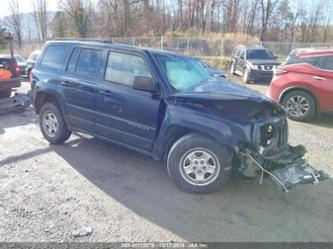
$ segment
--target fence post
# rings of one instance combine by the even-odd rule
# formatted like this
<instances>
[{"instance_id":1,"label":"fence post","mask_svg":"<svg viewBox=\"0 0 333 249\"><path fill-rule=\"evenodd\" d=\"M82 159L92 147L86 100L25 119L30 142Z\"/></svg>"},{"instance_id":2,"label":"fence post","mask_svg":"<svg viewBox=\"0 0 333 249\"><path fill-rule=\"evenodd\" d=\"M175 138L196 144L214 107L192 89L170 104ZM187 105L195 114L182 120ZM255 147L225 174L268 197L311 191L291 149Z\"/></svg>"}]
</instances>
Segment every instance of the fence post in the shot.
<instances>
[{"instance_id":1,"label":"fence post","mask_svg":"<svg viewBox=\"0 0 333 249\"><path fill-rule=\"evenodd\" d=\"M223 56L224 54L224 48L223 50L224 46L224 42L225 41L221 40L221 47L220 56Z\"/></svg>"},{"instance_id":2,"label":"fence post","mask_svg":"<svg viewBox=\"0 0 333 249\"><path fill-rule=\"evenodd\" d=\"M133 37L132 39L132 43L135 47L135 37Z\"/></svg>"},{"instance_id":3,"label":"fence post","mask_svg":"<svg viewBox=\"0 0 333 249\"><path fill-rule=\"evenodd\" d=\"M187 41L187 55L190 55L189 51L190 39L188 36Z\"/></svg>"},{"instance_id":4,"label":"fence post","mask_svg":"<svg viewBox=\"0 0 333 249\"><path fill-rule=\"evenodd\" d=\"M160 49L163 50L164 50L163 44L164 40L163 42L164 38L163 40L163 35L161 35L160 44Z\"/></svg>"}]
</instances>

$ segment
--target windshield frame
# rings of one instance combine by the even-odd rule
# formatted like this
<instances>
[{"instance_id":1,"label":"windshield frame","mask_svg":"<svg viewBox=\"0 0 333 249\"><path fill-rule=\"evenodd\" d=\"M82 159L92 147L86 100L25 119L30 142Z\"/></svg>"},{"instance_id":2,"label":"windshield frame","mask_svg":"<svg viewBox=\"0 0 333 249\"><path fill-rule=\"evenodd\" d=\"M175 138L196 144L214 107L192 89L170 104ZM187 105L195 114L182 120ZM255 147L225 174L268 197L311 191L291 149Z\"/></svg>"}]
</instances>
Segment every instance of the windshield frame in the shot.
<instances>
[{"instance_id":1,"label":"windshield frame","mask_svg":"<svg viewBox=\"0 0 333 249\"><path fill-rule=\"evenodd\" d=\"M152 53L153 57L158 68L163 78L171 92L176 93L185 92L186 90L196 86L196 85L200 85L201 81L196 84L192 85L192 86L185 89L177 89L170 81L165 71L162 67L159 56L160 57L164 57L175 58L179 58L183 60L188 60L196 64L201 67L207 76L207 81L211 79L212 79L212 77L208 70L202 64L197 58L184 55L169 53Z\"/></svg>"}]
</instances>

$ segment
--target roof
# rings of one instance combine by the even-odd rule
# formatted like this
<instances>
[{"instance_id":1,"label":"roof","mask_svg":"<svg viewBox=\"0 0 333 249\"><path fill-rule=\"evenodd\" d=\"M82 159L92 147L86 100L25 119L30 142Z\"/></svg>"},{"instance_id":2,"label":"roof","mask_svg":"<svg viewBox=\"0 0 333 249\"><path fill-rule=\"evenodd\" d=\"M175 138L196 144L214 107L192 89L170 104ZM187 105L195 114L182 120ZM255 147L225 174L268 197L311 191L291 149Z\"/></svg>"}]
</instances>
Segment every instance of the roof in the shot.
<instances>
[{"instance_id":1,"label":"roof","mask_svg":"<svg viewBox=\"0 0 333 249\"><path fill-rule=\"evenodd\" d=\"M263 50L267 50L269 49L264 47L258 46L249 46L243 45L239 45L235 48L240 48L240 47L244 48L248 50L249 49Z\"/></svg>"},{"instance_id":2,"label":"roof","mask_svg":"<svg viewBox=\"0 0 333 249\"><path fill-rule=\"evenodd\" d=\"M47 42L50 43L68 43L77 44L91 46L100 46L105 47L122 49L132 51L147 51L153 53L159 53L164 54L177 55L177 53L171 51L155 49L151 48L141 47L131 45L114 43L108 40L99 40L71 39L59 39L57 40Z\"/></svg>"},{"instance_id":3,"label":"roof","mask_svg":"<svg viewBox=\"0 0 333 249\"><path fill-rule=\"evenodd\" d=\"M332 49L329 49L325 50L300 50L297 54L297 56L302 57L307 57L318 56L333 55L333 51Z\"/></svg>"}]
</instances>

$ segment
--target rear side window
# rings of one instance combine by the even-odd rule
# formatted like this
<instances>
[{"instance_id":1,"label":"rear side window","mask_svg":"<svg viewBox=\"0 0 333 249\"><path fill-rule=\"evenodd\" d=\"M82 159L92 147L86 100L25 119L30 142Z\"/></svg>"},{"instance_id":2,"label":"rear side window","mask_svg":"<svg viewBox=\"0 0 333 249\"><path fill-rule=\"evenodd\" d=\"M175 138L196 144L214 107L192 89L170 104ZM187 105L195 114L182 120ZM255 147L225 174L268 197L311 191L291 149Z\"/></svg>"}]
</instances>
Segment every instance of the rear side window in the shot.
<instances>
[{"instance_id":1,"label":"rear side window","mask_svg":"<svg viewBox=\"0 0 333 249\"><path fill-rule=\"evenodd\" d=\"M243 48L239 53L239 58L244 59L245 59L245 51Z\"/></svg>"},{"instance_id":2,"label":"rear side window","mask_svg":"<svg viewBox=\"0 0 333 249\"><path fill-rule=\"evenodd\" d=\"M143 58L139 56L114 52L110 52L107 66L105 76L105 80L121 84L132 86L135 76L151 76L148 66Z\"/></svg>"},{"instance_id":3,"label":"rear side window","mask_svg":"<svg viewBox=\"0 0 333 249\"><path fill-rule=\"evenodd\" d=\"M75 48L72 53L70 59L67 70L72 73L75 71L76 63L77 63L80 50L79 48Z\"/></svg>"},{"instance_id":4,"label":"rear side window","mask_svg":"<svg viewBox=\"0 0 333 249\"><path fill-rule=\"evenodd\" d=\"M75 74L76 74L89 77L96 77L96 75L98 67L101 54L101 50L91 49L80 49L80 52L75 69ZM71 60L69 66L73 67L71 64ZM74 58L73 60L76 58L72 57Z\"/></svg>"},{"instance_id":5,"label":"rear side window","mask_svg":"<svg viewBox=\"0 0 333 249\"><path fill-rule=\"evenodd\" d=\"M333 56L327 56L325 57L324 58L322 68L326 70L330 70L333 71Z\"/></svg>"},{"instance_id":6,"label":"rear side window","mask_svg":"<svg viewBox=\"0 0 333 249\"><path fill-rule=\"evenodd\" d=\"M41 67L57 70L61 69L63 67L66 50L67 46L63 45L52 45L48 47L44 55L40 64Z\"/></svg>"},{"instance_id":7,"label":"rear side window","mask_svg":"<svg viewBox=\"0 0 333 249\"><path fill-rule=\"evenodd\" d=\"M320 65L319 66L320 58L322 57L318 57L318 56L316 57L305 57L301 58L301 62L302 61L311 65L315 67L319 67Z\"/></svg>"}]
</instances>

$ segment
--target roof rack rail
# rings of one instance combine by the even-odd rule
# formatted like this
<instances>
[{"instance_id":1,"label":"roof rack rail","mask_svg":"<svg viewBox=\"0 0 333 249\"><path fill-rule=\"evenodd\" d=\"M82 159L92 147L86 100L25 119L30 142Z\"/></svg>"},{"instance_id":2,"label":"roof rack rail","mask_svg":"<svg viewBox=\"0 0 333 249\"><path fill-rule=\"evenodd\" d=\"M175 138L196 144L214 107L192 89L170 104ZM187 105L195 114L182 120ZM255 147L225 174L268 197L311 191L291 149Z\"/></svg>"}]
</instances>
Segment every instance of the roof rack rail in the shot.
<instances>
[{"instance_id":1,"label":"roof rack rail","mask_svg":"<svg viewBox=\"0 0 333 249\"><path fill-rule=\"evenodd\" d=\"M114 43L112 41L112 39L108 40L92 39L88 38L90 39L80 38L77 39L73 38L59 38L54 40L61 41L80 41L95 42L108 43L112 43L110 44Z\"/></svg>"}]
</instances>

